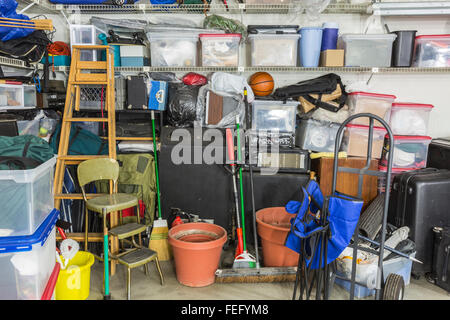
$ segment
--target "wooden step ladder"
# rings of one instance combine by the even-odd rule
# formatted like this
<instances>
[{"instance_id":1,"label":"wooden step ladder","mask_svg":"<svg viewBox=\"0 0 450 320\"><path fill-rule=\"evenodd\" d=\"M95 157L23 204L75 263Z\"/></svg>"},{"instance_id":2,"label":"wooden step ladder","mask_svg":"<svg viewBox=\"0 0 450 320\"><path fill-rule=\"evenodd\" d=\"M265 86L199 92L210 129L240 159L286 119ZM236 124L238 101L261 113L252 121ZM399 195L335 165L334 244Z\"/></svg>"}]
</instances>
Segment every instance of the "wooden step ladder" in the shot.
<instances>
[{"instance_id":1,"label":"wooden step ladder","mask_svg":"<svg viewBox=\"0 0 450 320\"><path fill-rule=\"evenodd\" d=\"M114 64L114 59L113 52L109 46L100 45L72 46L72 55L71 66L68 80L64 112L62 119L61 130L54 182L54 204L55 208L59 209L63 199L83 199L82 194L72 194L62 193L65 170L67 165L76 165L85 160L102 157L106 157L116 159L115 109ZM77 121L108 123L108 136L106 137L108 141L108 155L68 155L70 133L72 123ZM80 105L81 87L86 85L95 85L105 86L105 110L107 113L107 117L95 118L73 117L73 111L80 111ZM81 52L84 50L106 50L106 61L81 61ZM95 241L99 242L103 241L103 233L89 233L89 242ZM79 241L84 241L84 233L76 233L72 234L68 233L67 237ZM116 252L118 249L118 239L115 237L111 237L111 252ZM118 217L117 212L110 215L110 223L112 228L118 224ZM115 273L115 263L111 262L111 276ZM87 198L91 198L102 194L86 194ZM110 193L114 192L110 183Z\"/></svg>"}]
</instances>

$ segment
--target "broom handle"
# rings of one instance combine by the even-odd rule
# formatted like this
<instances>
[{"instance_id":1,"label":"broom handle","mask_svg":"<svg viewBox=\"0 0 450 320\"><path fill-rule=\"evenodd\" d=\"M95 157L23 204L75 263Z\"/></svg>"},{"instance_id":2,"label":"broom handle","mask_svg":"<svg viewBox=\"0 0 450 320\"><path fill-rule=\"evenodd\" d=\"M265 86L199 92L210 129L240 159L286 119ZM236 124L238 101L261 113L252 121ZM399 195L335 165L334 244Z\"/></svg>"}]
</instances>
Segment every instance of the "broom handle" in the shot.
<instances>
[{"instance_id":1,"label":"broom handle","mask_svg":"<svg viewBox=\"0 0 450 320\"><path fill-rule=\"evenodd\" d=\"M246 252L246 242L245 221L245 214L244 203L242 173L242 167L243 166L239 167L239 178L240 188L241 210L242 230L243 236L242 235L243 240L243 251ZM237 133L237 138L238 152L237 150L238 158L238 162L240 162L242 158L241 154L240 133L239 116L236 117Z\"/></svg>"},{"instance_id":2,"label":"broom handle","mask_svg":"<svg viewBox=\"0 0 450 320\"><path fill-rule=\"evenodd\" d=\"M159 181L158 165L157 156L156 136L155 127L155 117L153 109L151 112L152 126L153 142L154 152L155 172L156 179L157 193L158 214L158 219L162 219L161 210L160 192Z\"/></svg>"}]
</instances>

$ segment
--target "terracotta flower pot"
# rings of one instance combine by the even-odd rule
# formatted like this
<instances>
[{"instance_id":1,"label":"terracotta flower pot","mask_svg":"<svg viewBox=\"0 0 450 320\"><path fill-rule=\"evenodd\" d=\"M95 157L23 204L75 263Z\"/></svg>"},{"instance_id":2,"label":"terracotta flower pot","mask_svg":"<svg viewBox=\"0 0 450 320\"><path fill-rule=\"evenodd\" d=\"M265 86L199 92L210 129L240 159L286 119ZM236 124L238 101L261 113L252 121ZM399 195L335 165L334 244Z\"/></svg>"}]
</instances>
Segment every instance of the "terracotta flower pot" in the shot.
<instances>
[{"instance_id":1,"label":"terracotta flower pot","mask_svg":"<svg viewBox=\"0 0 450 320\"><path fill-rule=\"evenodd\" d=\"M170 229L168 234L169 242L172 248L174 257L177 279L181 284L192 287L202 287L214 283L215 279L215 271L218 269L222 248L227 238L227 234L225 229L217 225L206 223L184 223L176 226Z\"/></svg>"},{"instance_id":2,"label":"terracotta flower pot","mask_svg":"<svg viewBox=\"0 0 450 320\"><path fill-rule=\"evenodd\" d=\"M261 244L263 252L263 256L264 266L268 267L297 266L299 254L294 251L284 246L285 240L290 228L290 220L293 216L285 211L285 207L272 207L258 210L256 213L257 228L258 234L261 238Z\"/></svg>"}]
</instances>

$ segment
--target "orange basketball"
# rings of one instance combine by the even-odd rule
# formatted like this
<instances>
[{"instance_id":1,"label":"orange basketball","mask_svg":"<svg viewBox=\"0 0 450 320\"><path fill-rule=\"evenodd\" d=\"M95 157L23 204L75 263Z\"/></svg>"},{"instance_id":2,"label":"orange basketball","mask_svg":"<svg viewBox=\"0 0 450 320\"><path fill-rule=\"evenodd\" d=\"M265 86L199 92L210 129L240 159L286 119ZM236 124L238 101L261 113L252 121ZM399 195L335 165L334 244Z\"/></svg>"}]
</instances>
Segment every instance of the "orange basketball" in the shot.
<instances>
[{"instance_id":1,"label":"orange basketball","mask_svg":"<svg viewBox=\"0 0 450 320\"><path fill-rule=\"evenodd\" d=\"M249 84L252 89L254 94L257 96L267 96L271 94L274 88L274 82L273 78L269 73L265 72L257 72L250 77Z\"/></svg>"}]
</instances>

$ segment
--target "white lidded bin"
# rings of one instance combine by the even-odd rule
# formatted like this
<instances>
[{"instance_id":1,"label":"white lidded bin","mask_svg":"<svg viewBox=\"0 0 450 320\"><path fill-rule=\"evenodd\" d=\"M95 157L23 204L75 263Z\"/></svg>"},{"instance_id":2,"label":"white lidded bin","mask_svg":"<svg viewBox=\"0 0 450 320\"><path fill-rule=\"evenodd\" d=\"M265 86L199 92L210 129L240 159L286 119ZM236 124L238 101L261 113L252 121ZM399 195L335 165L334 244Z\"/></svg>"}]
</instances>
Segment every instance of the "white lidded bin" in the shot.
<instances>
[{"instance_id":1,"label":"white lidded bin","mask_svg":"<svg viewBox=\"0 0 450 320\"><path fill-rule=\"evenodd\" d=\"M151 66L164 67L194 67L198 65L197 60L198 33L190 32L173 32L155 33L149 32L147 35L150 42Z\"/></svg>"},{"instance_id":2,"label":"white lidded bin","mask_svg":"<svg viewBox=\"0 0 450 320\"><path fill-rule=\"evenodd\" d=\"M298 102L288 101L285 103L282 101L258 100L254 100L252 104L252 130L261 131L269 131L290 132L295 133L295 125Z\"/></svg>"},{"instance_id":3,"label":"white lidded bin","mask_svg":"<svg viewBox=\"0 0 450 320\"><path fill-rule=\"evenodd\" d=\"M353 92L348 95L346 103L349 108L350 115L361 113L370 113L380 117L388 123L390 118L392 104L395 100L396 96L392 95L375 93L363 92ZM369 118L365 117L361 117L351 121L351 124L364 125L369 125ZM375 120L374 123L375 126L382 126L379 121Z\"/></svg>"},{"instance_id":4,"label":"white lidded bin","mask_svg":"<svg viewBox=\"0 0 450 320\"><path fill-rule=\"evenodd\" d=\"M420 35L415 38L415 43L414 56L412 66L415 67L450 67L450 34L442 34L440 35Z\"/></svg>"},{"instance_id":5,"label":"white lidded bin","mask_svg":"<svg viewBox=\"0 0 450 320\"><path fill-rule=\"evenodd\" d=\"M54 208L53 187L54 168L56 161L56 157L54 157L33 169L23 170L0 170L0 202L2 206L2 211L0 215L0 236L21 236L33 234L36 230L47 217L49 212Z\"/></svg>"},{"instance_id":6,"label":"white lidded bin","mask_svg":"<svg viewBox=\"0 0 450 320\"><path fill-rule=\"evenodd\" d=\"M20 108L24 108L24 86L20 84L0 84L0 109Z\"/></svg>"},{"instance_id":7,"label":"white lidded bin","mask_svg":"<svg viewBox=\"0 0 450 320\"><path fill-rule=\"evenodd\" d=\"M201 64L203 66L239 66L239 46L241 38L241 34L199 34L199 38L201 43L201 55L202 59Z\"/></svg>"},{"instance_id":8,"label":"white lidded bin","mask_svg":"<svg viewBox=\"0 0 450 320\"><path fill-rule=\"evenodd\" d=\"M426 135L428 130L428 126L430 113L434 105L429 104L407 103L393 103L392 105L390 119L389 124L394 135Z\"/></svg>"},{"instance_id":9,"label":"white lidded bin","mask_svg":"<svg viewBox=\"0 0 450 320\"><path fill-rule=\"evenodd\" d=\"M343 34L338 41L338 49L345 49L345 67L390 67L391 63L393 43L397 36L394 34Z\"/></svg>"},{"instance_id":10,"label":"white lidded bin","mask_svg":"<svg viewBox=\"0 0 450 320\"><path fill-rule=\"evenodd\" d=\"M432 139L430 136L408 136L394 135L392 168L416 168L418 169L426 167L428 151L428 147ZM388 142L388 138L386 134L382 156L380 164L386 167L390 149Z\"/></svg>"},{"instance_id":11,"label":"white lidded bin","mask_svg":"<svg viewBox=\"0 0 450 320\"><path fill-rule=\"evenodd\" d=\"M296 140L295 138L296 145L305 150L310 150L316 152L334 152L335 147L336 135L338 130L340 126L339 124L327 121L321 121L313 119L309 119L305 120L304 119L300 121L299 126L296 131Z\"/></svg>"},{"instance_id":12,"label":"white lidded bin","mask_svg":"<svg viewBox=\"0 0 450 320\"><path fill-rule=\"evenodd\" d=\"M300 38L300 34L249 34L248 37L251 49L251 66L297 66L298 54L298 43Z\"/></svg>"},{"instance_id":13,"label":"white lidded bin","mask_svg":"<svg viewBox=\"0 0 450 320\"><path fill-rule=\"evenodd\" d=\"M369 126L347 124L343 136L344 134L341 150L346 151L348 156L363 157L367 156L368 143L369 135ZM384 138L387 132L385 128L379 127L373 127L372 154L372 158L376 159L380 159L382 153Z\"/></svg>"},{"instance_id":14,"label":"white lidded bin","mask_svg":"<svg viewBox=\"0 0 450 320\"><path fill-rule=\"evenodd\" d=\"M54 209L49 213L47 213L47 217L39 227L36 232L29 236L7 237L0 237L0 300L40 300L55 265L56 237L55 225L59 215L59 211Z\"/></svg>"}]
</instances>

